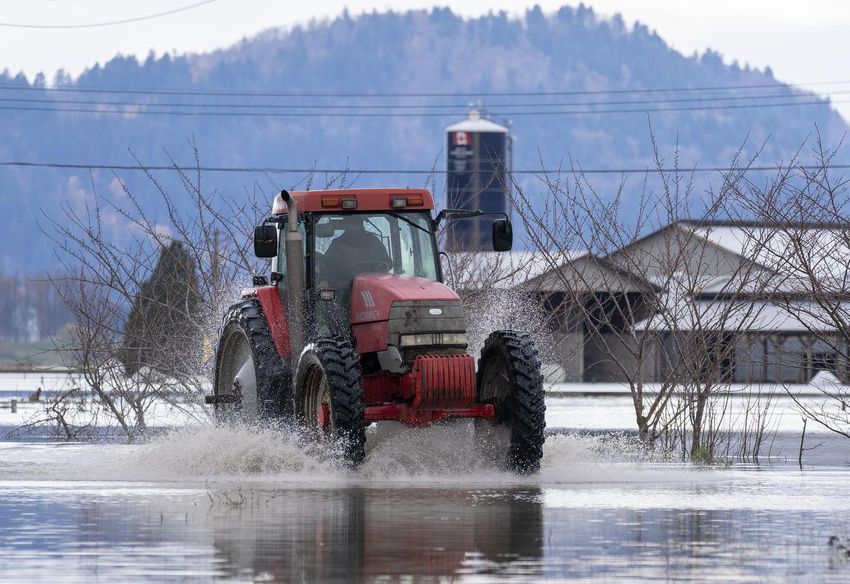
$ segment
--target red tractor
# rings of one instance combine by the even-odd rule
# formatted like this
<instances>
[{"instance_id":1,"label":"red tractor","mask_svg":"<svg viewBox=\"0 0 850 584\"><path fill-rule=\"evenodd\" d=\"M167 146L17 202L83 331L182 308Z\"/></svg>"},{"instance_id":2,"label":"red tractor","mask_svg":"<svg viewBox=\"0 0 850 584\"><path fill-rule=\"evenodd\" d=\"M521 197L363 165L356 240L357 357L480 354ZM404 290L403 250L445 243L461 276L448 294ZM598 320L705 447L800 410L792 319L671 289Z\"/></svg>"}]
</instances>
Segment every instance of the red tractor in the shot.
<instances>
[{"instance_id":1,"label":"red tractor","mask_svg":"<svg viewBox=\"0 0 850 584\"><path fill-rule=\"evenodd\" d=\"M278 417L296 424L316 440L327 442L344 461L355 466L365 458L366 426L381 421L398 421L410 426L425 426L448 419L475 418L476 436L485 452L517 473L533 473L539 469L545 430L544 390L540 362L531 337L525 332L502 330L489 334L477 362L468 354L464 312L459 296L443 283L436 234L440 221L486 215L483 211L445 210L432 218L434 203L430 191L419 189L360 189L282 193L275 198L271 217L254 231L254 253L260 258L272 258L271 284L260 275L225 316L216 355L214 394L207 397L219 419L235 417L246 422ZM506 215L492 223L493 249L507 252L512 246L512 227Z\"/></svg>"}]
</instances>

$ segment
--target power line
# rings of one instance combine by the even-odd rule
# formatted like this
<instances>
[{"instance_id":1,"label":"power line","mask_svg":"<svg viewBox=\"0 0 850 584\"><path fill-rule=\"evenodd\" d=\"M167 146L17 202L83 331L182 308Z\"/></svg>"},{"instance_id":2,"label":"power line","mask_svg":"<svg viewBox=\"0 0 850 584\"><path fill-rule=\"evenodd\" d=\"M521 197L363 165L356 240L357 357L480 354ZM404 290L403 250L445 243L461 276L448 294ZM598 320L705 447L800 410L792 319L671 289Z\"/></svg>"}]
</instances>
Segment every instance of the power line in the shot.
<instances>
[{"instance_id":1,"label":"power line","mask_svg":"<svg viewBox=\"0 0 850 584\"><path fill-rule=\"evenodd\" d=\"M288 109L329 110L351 109L360 110L461 109L469 107L465 104L324 104L237 103L231 102L217 103L165 102L126 101L87 99L72 99L0 97L0 103L17 103L30 104L34 103L68 105L92 105L138 107L195 107L199 108ZM812 99L812 95L784 93L769 94L672 98L662 98L639 100L550 102L487 103L486 108L511 107L531 108L536 107L557 107L660 104L665 103L685 103L731 101L770 99ZM850 90L829 92L829 96L850 94Z\"/></svg>"},{"instance_id":2,"label":"power line","mask_svg":"<svg viewBox=\"0 0 850 584\"><path fill-rule=\"evenodd\" d=\"M813 101L802 101L779 103L710 105L706 106L681 106L650 108L583 110L550 111L536 112L523 111L515 112L495 112L500 116L522 116L545 115L566 115L599 114L644 113L660 112L725 110L780 107L820 105L831 105L835 103L845 103L849 100L834 100L817 99Z\"/></svg>"},{"instance_id":3,"label":"power line","mask_svg":"<svg viewBox=\"0 0 850 584\"><path fill-rule=\"evenodd\" d=\"M133 23L167 16L197 8L217 1L219 0L204 0L192 4L162 12L153 14L119 20L94 23L59 25L43 25L23 23L16 23L0 22L0 27L31 29L79 29L103 27Z\"/></svg>"},{"instance_id":4,"label":"power line","mask_svg":"<svg viewBox=\"0 0 850 584\"><path fill-rule=\"evenodd\" d=\"M140 109L131 111L112 109L61 108L16 106L0 106L0 111L23 111L65 113L76 113L130 116L141 115L209 117L227 117L260 118L280 117L307 118L325 117L334 118L376 118L461 117L466 115L466 111L446 112L312 112L256 112L234 111L185 111ZM817 99L813 101L799 101L779 103L710 105L704 106L682 106L647 108L591 109L579 110L539 111L495 111L491 113L497 117L560 116L606 114L615 114L700 111L809 106L828 106L838 103L847 103L849 100L835 100Z\"/></svg>"},{"instance_id":5,"label":"power line","mask_svg":"<svg viewBox=\"0 0 850 584\"><path fill-rule=\"evenodd\" d=\"M848 85L850 81L824 81L794 84L774 83L715 86L597 90L525 91L414 92L404 93L322 92L259 92L179 89L70 87L65 86L57 87L0 84L0 90L55 92L163 95L244 97L317 98L366 98L370 99L389 98L430 98L453 97L471 98L478 97L515 97L603 95L673 93L683 92L744 90L770 88L790 88L803 89L814 86Z\"/></svg>"},{"instance_id":6,"label":"power line","mask_svg":"<svg viewBox=\"0 0 850 584\"><path fill-rule=\"evenodd\" d=\"M449 171L440 169L374 169L352 168L297 168L275 167L196 166L166 165L114 165L99 163L60 163L21 161L0 161L0 167L46 168L88 170L136 171L211 172L233 173L316 174L360 174L379 175L392 174L415 175L445 175ZM779 166L726 167L712 166L713 167L649 168L589 168L563 169L556 172L564 173L593 174L651 174L679 172L684 174L714 172L775 172L785 167ZM510 174L531 175L551 174L557 171L548 169L531 170L530 169L511 170ZM825 167L816 165L794 165L793 169L806 170L821 170ZM830 164L827 168L837 170L850 169L850 164Z\"/></svg>"}]
</instances>

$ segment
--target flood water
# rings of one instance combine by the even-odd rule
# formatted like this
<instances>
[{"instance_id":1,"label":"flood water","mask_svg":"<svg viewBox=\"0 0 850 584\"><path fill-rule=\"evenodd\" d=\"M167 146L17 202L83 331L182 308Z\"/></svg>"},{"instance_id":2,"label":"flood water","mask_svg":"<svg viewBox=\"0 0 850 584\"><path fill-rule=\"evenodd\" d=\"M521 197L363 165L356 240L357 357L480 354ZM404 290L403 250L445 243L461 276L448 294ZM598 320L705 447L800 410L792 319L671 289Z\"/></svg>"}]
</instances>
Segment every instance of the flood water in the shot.
<instances>
[{"instance_id":1,"label":"flood water","mask_svg":"<svg viewBox=\"0 0 850 584\"><path fill-rule=\"evenodd\" d=\"M211 581L537 581L541 579L588 581L850 581L850 559L840 545L850 545L849 469L842 467L700 467L652 460L624 438L620 442L589 437L550 436L541 474L526 479L493 470L467 456L473 438L466 426L412 430L390 427L371 437L368 460L358 472L340 471L306 451L292 438L270 430L201 428L180 430L142 446L0 442L0 580L14 582Z\"/></svg>"}]
</instances>

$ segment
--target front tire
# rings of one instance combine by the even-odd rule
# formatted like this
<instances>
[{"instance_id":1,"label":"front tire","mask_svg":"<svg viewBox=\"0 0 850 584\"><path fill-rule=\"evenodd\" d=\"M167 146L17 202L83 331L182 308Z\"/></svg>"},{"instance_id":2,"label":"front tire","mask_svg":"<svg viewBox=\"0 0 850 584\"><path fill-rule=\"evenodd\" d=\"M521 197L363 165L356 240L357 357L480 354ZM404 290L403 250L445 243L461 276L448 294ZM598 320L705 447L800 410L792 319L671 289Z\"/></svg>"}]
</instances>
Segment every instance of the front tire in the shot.
<instances>
[{"instance_id":1,"label":"front tire","mask_svg":"<svg viewBox=\"0 0 850 584\"><path fill-rule=\"evenodd\" d=\"M241 399L231 403L218 403L214 406L216 422L237 421L252 423L265 419L291 415L292 411L291 382L288 365L278 355L267 323L259 302L256 298L246 298L231 307L224 319L216 355L216 367L214 383L214 391L217 396L241 393Z\"/></svg>"},{"instance_id":2,"label":"front tire","mask_svg":"<svg viewBox=\"0 0 850 584\"><path fill-rule=\"evenodd\" d=\"M539 356L532 339L527 333L512 331L494 331L486 340L478 363L477 382L479 402L494 404L496 412L496 421L479 420L476 425L483 450L498 463L519 474L533 474L539 470L545 436L545 407L543 381Z\"/></svg>"},{"instance_id":3,"label":"front tire","mask_svg":"<svg viewBox=\"0 0 850 584\"><path fill-rule=\"evenodd\" d=\"M299 361L296 383L296 414L303 425L318 442L329 444L345 463L352 466L359 465L365 457L365 407L358 359L351 342L335 337L323 337L309 344L303 352Z\"/></svg>"}]
</instances>

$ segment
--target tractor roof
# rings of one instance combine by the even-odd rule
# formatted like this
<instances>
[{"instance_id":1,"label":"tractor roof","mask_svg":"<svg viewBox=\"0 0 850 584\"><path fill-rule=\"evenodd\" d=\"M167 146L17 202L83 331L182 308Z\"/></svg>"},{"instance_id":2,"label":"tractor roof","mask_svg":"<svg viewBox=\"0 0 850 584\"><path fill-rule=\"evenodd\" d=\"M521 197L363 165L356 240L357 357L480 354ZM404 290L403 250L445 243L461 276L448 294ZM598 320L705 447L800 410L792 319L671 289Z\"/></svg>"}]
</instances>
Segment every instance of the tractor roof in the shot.
<instances>
[{"instance_id":1,"label":"tractor roof","mask_svg":"<svg viewBox=\"0 0 850 584\"><path fill-rule=\"evenodd\" d=\"M299 212L331 212L338 211L349 212L395 210L430 210L434 208L434 202L432 194L427 189L388 188L384 189L349 189L302 191L292 191L288 194L296 200ZM273 215L287 214L287 207L279 193L274 200L272 210ZM356 204L347 201L356 200Z\"/></svg>"}]
</instances>

